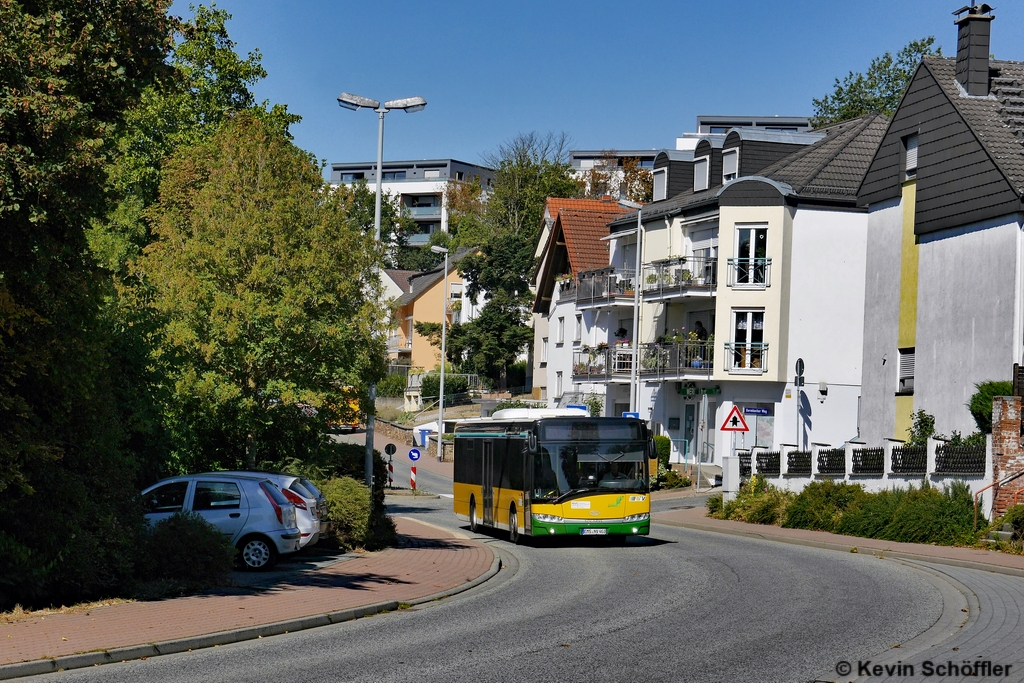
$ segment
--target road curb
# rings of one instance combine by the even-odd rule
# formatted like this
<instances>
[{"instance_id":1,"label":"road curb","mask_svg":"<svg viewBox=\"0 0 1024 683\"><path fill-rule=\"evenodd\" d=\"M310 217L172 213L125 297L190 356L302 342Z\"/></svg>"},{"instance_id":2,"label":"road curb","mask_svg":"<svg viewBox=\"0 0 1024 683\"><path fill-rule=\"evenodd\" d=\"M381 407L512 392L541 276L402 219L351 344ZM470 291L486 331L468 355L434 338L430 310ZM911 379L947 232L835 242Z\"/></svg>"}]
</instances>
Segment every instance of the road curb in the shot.
<instances>
[{"instance_id":1,"label":"road curb","mask_svg":"<svg viewBox=\"0 0 1024 683\"><path fill-rule=\"evenodd\" d=\"M474 579L451 589L405 602L389 601L353 608L250 627L219 632L156 643L137 645L6 665L0 665L0 681L29 676L184 652L310 629L344 622L385 612L398 610L402 605L413 606L453 596L480 585L494 576L500 571L502 564L496 554L488 571Z\"/></svg>"},{"instance_id":2,"label":"road curb","mask_svg":"<svg viewBox=\"0 0 1024 683\"><path fill-rule=\"evenodd\" d=\"M652 523L716 533L790 544L849 553L854 552L886 558L892 558L966 568L1024 578L1024 570L1011 567L1007 567L980 562L939 557L899 551L883 550L850 544L834 543L804 539L771 535L740 529L725 528L690 522L683 522L652 519Z\"/></svg>"}]
</instances>

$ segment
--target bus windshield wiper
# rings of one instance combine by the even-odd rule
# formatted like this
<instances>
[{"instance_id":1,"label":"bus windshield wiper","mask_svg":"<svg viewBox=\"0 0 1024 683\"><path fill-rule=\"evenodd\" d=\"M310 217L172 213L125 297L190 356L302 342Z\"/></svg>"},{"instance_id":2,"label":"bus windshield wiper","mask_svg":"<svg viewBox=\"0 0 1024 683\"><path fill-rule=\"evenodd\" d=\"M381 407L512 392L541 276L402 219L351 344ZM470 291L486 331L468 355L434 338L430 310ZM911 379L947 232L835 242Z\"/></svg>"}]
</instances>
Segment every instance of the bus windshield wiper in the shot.
<instances>
[{"instance_id":1,"label":"bus windshield wiper","mask_svg":"<svg viewBox=\"0 0 1024 683\"><path fill-rule=\"evenodd\" d=\"M564 493L560 495L552 502L556 504L564 502L570 498L579 495L585 495L593 493L595 489L587 488L576 488Z\"/></svg>"}]
</instances>

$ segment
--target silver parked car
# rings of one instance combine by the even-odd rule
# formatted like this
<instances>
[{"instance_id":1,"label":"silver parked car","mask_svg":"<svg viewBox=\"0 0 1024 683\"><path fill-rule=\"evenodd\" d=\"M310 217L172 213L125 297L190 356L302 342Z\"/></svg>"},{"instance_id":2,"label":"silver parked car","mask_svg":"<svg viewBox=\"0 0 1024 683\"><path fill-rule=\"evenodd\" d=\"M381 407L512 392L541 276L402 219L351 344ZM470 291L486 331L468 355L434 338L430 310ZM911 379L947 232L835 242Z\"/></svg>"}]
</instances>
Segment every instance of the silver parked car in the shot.
<instances>
[{"instance_id":1,"label":"silver parked car","mask_svg":"<svg viewBox=\"0 0 1024 683\"><path fill-rule=\"evenodd\" d=\"M189 511L196 513L230 538L239 552L239 559L243 568L251 571L268 569L276 563L279 555L295 552L300 548L301 533L297 525L295 507L268 477L260 475L210 473L174 477L162 480L144 490L142 494L147 522L153 524L178 512Z\"/></svg>"},{"instance_id":2,"label":"silver parked car","mask_svg":"<svg viewBox=\"0 0 1024 683\"><path fill-rule=\"evenodd\" d=\"M305 478L282 473L247 471L223 471L215 474L265 477L277 485L283 494L296 508L297 525L301 534L300 547L314 546L318 541L321 534L326 532L326 523L324 519L326 511L326 499L313 483Z\"/></svg>"}]
</instances>

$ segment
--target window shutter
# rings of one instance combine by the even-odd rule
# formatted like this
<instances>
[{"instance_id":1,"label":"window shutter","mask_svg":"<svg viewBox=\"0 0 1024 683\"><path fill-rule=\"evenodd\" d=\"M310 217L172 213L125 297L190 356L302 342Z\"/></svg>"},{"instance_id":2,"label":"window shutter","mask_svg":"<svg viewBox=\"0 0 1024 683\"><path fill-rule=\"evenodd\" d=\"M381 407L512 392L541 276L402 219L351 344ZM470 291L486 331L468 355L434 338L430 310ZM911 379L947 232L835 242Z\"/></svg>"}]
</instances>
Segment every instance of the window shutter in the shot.
<instances>
[{"instance_id":1,"label":"window shutter","mask_svg":"<svg viewBox=\"0 0 1024 683\"><path fill-rule=\"evenodd\" d=\"M708 158L703 158L695 161L693 166L694 172L694 191L706 190L708 187Z\"/></svg>"},{"instance_id":2,"label":"window shutter","mask_svg":"<svg viewBox=\"0 0 1024 683\"><path fill-rule=\"evenodd\" d=\"M665 199L667 195L667 172L664 170L660 170L653 173L653 200L657 201Z\"/></svg>"},{"instance_id":3,"label":"window shutter","mask_svg":"<svg viewBox=\"0 0 1024 683\"><path fill-rule=\"evenodd\" d=\"M918 166L918 135L911 135L906 140L906 171L909 173L916 171Z\"/></svg>"},{"instance_id":4,"label":"window shutter","mask_svg":"<svg viewBox=\"0 0 1024 683\"><path fill-rule=\"evenodd\" d=\"M723 153L723 181L731 180L737 176L738 172L738 153L734 150Z\"/></svg>"},{"instance_id":5,"label":"window shutter","mask_svg":"<svg viewBox=\"0 0 1024 683\"><path fill-rule=\"evenodd\" d=\"M899 371L900 379L913 378L915 373L915 350L900 351Z\"/></svg>"}]
</instances>

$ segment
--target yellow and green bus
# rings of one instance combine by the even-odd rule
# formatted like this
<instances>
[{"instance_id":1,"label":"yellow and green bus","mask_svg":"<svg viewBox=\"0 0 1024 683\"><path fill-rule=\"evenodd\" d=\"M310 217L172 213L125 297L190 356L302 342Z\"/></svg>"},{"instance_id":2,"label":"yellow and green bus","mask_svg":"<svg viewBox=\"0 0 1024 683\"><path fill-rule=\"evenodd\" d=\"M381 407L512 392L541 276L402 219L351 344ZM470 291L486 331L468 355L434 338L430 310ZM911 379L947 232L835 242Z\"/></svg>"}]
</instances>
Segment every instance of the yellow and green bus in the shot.
<instances>
[{"instance_id":1,"label":"yellow and green bus","mask_svg":"<svg viewBox=\"0 0 1024 683\"><path fill-rule=\"evenodd\" d=\"M656 452L647 426L642 420L631 418L591 418L583 409L508 409L495 412L491 417L456 422L454 437L454 513L475 531L480 525L506 530L514 543L524 536L611 536L648 535L650 528L649 475Z\"/></svg>"}]
</instances>

